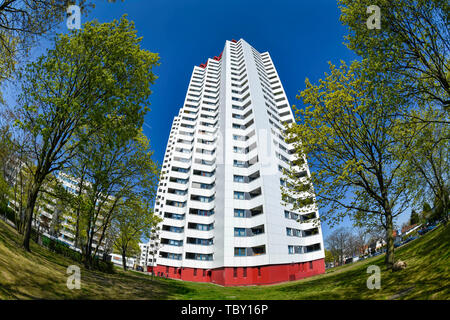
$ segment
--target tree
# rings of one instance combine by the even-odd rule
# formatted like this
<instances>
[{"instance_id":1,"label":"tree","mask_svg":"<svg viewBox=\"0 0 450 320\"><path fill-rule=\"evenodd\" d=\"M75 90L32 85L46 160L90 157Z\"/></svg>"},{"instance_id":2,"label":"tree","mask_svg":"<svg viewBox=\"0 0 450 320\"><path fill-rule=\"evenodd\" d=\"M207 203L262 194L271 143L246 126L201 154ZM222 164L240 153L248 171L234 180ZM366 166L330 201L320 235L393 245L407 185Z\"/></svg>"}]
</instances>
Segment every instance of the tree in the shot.
<instances>
[{"instance_id":1,"label":"tree","mask_svg":"<svg viewBox=\"0 0 450 320\"><path fill-rule=\"evenodd\" d=\"M160 222L160 218L154 215L149 205L144 203L139 199L129 198L124 201L123 205L120 205L113 223L114 234L116 235L114 244L116 249L122 254L123 268L126 272L126 257L134 254L139 251L139 244L141 237L149 238L151 229L158 223Z\"/></svg>"},{"instance_id":2,"label":"tree","mask_svg":"<svg viewBox=\"0 0 450 320\"><path fill-rule=\"evenodd\" d=\"M350 246L350 242L352 235L347 228L342 227L337 229L330 234L326 240L327 245L331 254L335 258L334 262L338 261L340 265L345 264L345 257L350 254L351 250L349 250Z\"/></svg>"},{"instance_id":3,"label":"tree","mask_svg":"<svg viewBox=\"0 0 450 320\"><path fill-rule=\"evenodd\" d=\"M425 223L428 222L432 215L432 209L428 202L425 201L423 204L422 209L422 213L421 215L424 221L421 223Z\"/></svg>"},{"instance_id":4,"label":"tree","mask_svg":"<svg viewBox=\"0 0 450 320\"><path fill-rule=\"evenodd\" d=\"M449 145L450 131L450 126L442 121L416 122L410 121L407 117L399 128L397 138L401 144L404 141L412 141L413 148L398 148L398 158L406 153L406 160L402 168L404 179L407 184L408 190L412 197L412 205L416 207L425 201L433 201L442 205L442 211L450 211L450 201L448 197L448 193L450 177ZM445 117L439 115L439 112L428 108L419 112L411 111L414 117L433 120L445 119Z\"/></svg>"},{"instance_id":5,"label":"tree","mask_svg":"<svg viewBox=\"0 0 450 320\"><path fill-rule=\"evenodd\" d=\"M354 247L353 251L355 255L358 255L363 254L367 244L369 236L369 231L365 228L359 227L358 229L357 227L353 235L352 244Z\"/></svg>"},{"instance_id":6,"label":"tree","mask_svg":"<svg viewBox=\"0 0 450 320\"><path fill-rule=\"evenodd\" d=\"M19 99L17 125L23 130L31 133L33 138L28 147L28 152L32 157L35 167L32 173L32 180L26 207L26 228L23 243L24 249L29 250L29 241L31 230L31 220L38 192L46 176L52 172L63 171L82 145L86 143L93 134L108 127L112 119L120 120L121 126L115 126L118 135L127 132L134 133L142 126L144 116L148 110L148 98L151 92L149 88L156 78L152 72L152 67L158 64L158 55L139 48L141 39L137 37L133 24L124 17L120 20L101 24L96 21L84 24L82 30L73 30L70 34L58 36L53 48L35 62L28 65L21 74L22 84L22 93Z\"/></svg>"},{"instance_id":7,"label":"tree","mask_svg":"<svg viewBox=\"0 0 450 320\"><path fill-rule=\"evenodd\" d=\"M31 170L34 168L25 165L27 158L23 158L22 153L19 153L19 157L13 165L15 168L12 175L13 187L13 195L12 197L15 215L15 219L14 223L19 233L23 235L25 231L25 210L32 179L32 174Z\"/></svg>"},{"instance_id":8,"label":"tree","mask_svg":"<svg viewBox=\"0 0 450 320\"><path fill-rule=\"evenodd\" d=\"M436 215L438 219L441 219L447 224L449 220L450 210L448 206L448 202L450 199L450 191L448 187L443 191L443 196L441 197L436 197L435 200L435 209ZM441 199L446 199L447 202L445 202Z\"/></svg>"},{"instance_id":9,"label":"tree","mask_svg":"<svg viewBox=\"0 0 450 320\"><path fill-rule=\"evenodd\" d=\"M75 4L79 7L82 14L86 14L90 8L95 7L93 1L81 0L3 0L0 4L0 82L8 78L14 70L17 63L28 54L29 50L36 44L40 37L53 31L67 16L67 10L69 6ZM108 2L115 2L115 0L108 0Z\"/></svg>"},{"instance_id":10,"label":"tree","mask_svg":"<svg viewBox=\"0 0 450 320\"><path fill-rule=\"evenodd\" d=\"M333 263L337 260L336 259L333 255L330 250L325 249L324 251L325 253L325 262L326 264Z\"/></svg>"},{"instance_id":11,"label":"tree","mask_svg":"<svg viewBox=\"0 0 450 320\"><path fill-rule=\"evenodd\" d=\"M450 6L447 0L380 0L375 3L369 0L339 0L341 15L340 19L349 29L347 47L365 59L369 61L371 69L380 72L387 72L391 74L390 83L394 84L400 80L406 84L399 88L399 92L413 103L421 106L433 104L446 108L450 107L450 32L448 26ZM378 5L381 12L381 29L367 29L366 22L370 14L366 14L367 7L374 4Z\"/></svg>"},{"instance_id":12,"label":"tree","mask_svg":"<svg viewBox=\"0 0 450 320\"><path fill-rule=\"evenodd\" d=\"M82 147L76 157L82 163L86 164L85 187L84 185L85 201L80 212L84 233L80 239L86 267L91 267L92 259L97 253L123 200L139 196L149 202L153 197L158 172L156 164L151 159L153 153L149 149L149 142L140 128L135 137L119 134L114 130L106 130L90 137L90 143ZM93 250L93 241L97 242L95 250Z\"/></svg>"},{"instance_id":13,"label":"tree","mask_svg":"<svg viewBox=\"0 0 450 320\"><path fill-rule=\"evenodd\" d=\"M55 29L67 16L67 9L69 5L75 4L75 0L4 0L0 2L0 83L7 79L11 78L18 64L24 61L31 49L38 41L41 37ZM77 5L79 6L82 13L87 13L89 7L94 6L85 0L79 0ZM2 96L0 91L0 104L2 101Z\"/></svg>"},{"instance_id":14,"label":"tree","mask_svg":"<svg viewBox=\"0 0 450 320\"><path fill-rule=\"evenodd\" d=\"M394 218L407 209L408 197L405 183L400 169L406 160L404 156L396 158L398 145L394 132L398 132L399 120L396 114L404 108L404 101L397 93L398 87L402 87L402 82L392 85L385 79L390 76L385 74L374 74L366 65L366 61L354 62L349 67L344 63L338 68L330 64L331 74L314 86L306 79L306 88L297 98L303 98L304 108L296 110L297 123L292 124L287 130L288 141L294 144L294 152L297 157L293 164L300 166L305 162L304 155L308 155L312 169L311 178L302 181L289 171L285 173L292 184L295 193L300 195L307 191L316 191L317 202L327 208L320 218L333 224L338 223L348 215L358 227L373 224L385 227L388 247L386 257L386 264L389 269L394 263L394 249L393 228ZM300 199L293 202L294 208L301 208L306 204ZM407 142L404 147L411 146ZM282 198L287 199L285 193Z\"/></svg>"},{"instance_id":15,"label":"tree","mask_svg":"<svg viewBox=\"0 0 450 320\"><path fill-rule=\"evenodd\" d=\"M409 220L410 225L418 224L420 220L419 215L413 208L411 211L410 222Z\"/></svg>"},{"instance_id":16,"label":"tree","mask_svg":"<svg viewBox=\"0 0 450 320\"><path fill-rule=\"evenodd\" d=\"M6 177L8 173L8 162L10 161L11 153L11 147L12 143L11 138L11 134L9 131L9 127L0 127L0 207L6 207L7 204L11 195L11 188L7 181Z\"/></svg>"},{"instance_id":17,"label":"tree","mask_svg":"<svg viewBox=\"0 0 450 320\"><path fill-rule=\"evenodd\" d=\"M435 197L433 204L434 204L433 208L428 216L428 221L433 222L437 222L435 221L443 220L446 224L448 221L448 216L450 213L450 211L448 207L448 202L450 198L450 194L447 189L443 191L443 196L441 197ZM448 201L447 202L443 201L443 197L444 198Z\"/></svg>"}]
</instances>

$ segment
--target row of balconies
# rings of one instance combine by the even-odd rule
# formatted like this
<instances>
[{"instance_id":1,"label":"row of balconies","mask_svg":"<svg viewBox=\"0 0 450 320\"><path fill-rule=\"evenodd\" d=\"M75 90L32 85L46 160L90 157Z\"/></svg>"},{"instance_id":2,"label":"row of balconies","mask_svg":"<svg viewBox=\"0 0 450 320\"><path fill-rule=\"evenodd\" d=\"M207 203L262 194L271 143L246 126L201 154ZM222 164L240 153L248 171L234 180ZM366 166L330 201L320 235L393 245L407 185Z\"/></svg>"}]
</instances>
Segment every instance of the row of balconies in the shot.
<instances>
[{"instance_id":1,"label":"row of balconies","mask_svg":"<svg viewBox=\"0 0 450 320\"><path fill-rule=\"evenodd\" d=\"M251 112L248 112L244 115L239 115L237 112L234 117L236 121L236 124L240 126L240 129L248 129L254 122L248 122L242 121L247 119L251 114ZM236 184L235 185L243 183L250 183L259 178L259 171L256 171L254 176L249 175L237 177ZM257 154L256 156L247 161L237 160L235 163L238 171L242 168L250 168L254 163L255 157L257 159ZM239 212L238 214L240 218L242 214L246 218L255 217L262 213L262 206L260 206L260 210L252 210L242 209L243 213ZM255 192L255 189L249 192L244 192L244 200L250 200L255 198L261 195L261 190L259 187L259 192ZM204 213L198 209L193 209L191 214L197 214L200 212ZM202 164L206 166L210 166L213 162L206 163L202 163L196 162L196 164ZM201 187L201 183L197 183L196 187L207 189L209 187ZM236 151L240 150L239 148L246 147L244 146L236 145ZM201 124L207 127L211 127L211 124L203 123ZM241 100L241 102L249 97L247 96L244 98L236 98ZM241 94L246 93L247 89L245 89L240 92ZM247 147L249 149L246 149L247 153L251 151L249 147ZM213 117L217 115L217 114L209 114ZM197 170L198 173L202 171L207 172L209 171ZM190 200L199 200L194 197ZM256 253L261 254L257 248ZM206 145L210 145L210 143L203 143ZM203 145L202 141L196 141L201 143ZM246 70L244 69L241 74ZM249 105L250 101L246 104ZM238 91L233 93L239 93ZM238 70L241 71L243 68ZM247 82L249 80L244 80ZM214 120L213 118L209 120ZM213 177L212 175L208 177ZM256 147L256 144L253 146ZM211 185L211 189L213 188ZM241 121L242 123L238 122Z\"/></svg>"}]
</instances>

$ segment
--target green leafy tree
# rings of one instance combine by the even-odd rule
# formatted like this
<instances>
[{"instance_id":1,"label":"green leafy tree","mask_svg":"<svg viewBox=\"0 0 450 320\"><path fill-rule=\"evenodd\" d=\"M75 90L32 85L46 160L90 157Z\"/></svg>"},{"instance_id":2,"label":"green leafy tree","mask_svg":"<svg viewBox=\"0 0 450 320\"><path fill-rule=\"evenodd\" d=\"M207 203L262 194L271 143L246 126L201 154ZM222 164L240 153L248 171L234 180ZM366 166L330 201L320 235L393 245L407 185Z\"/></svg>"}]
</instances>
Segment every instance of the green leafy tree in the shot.
<instances>
[{"instance_id":1,"label":"green leafy tree","mask_svg":"<svg viewBox=\"0 0 450 320\"><path fill-rule=\"evenodd\" d=\"M325 250L325 263L334 263L337 259L335 258L330 250L325 249L324 252Z\"/></svg>"},{"instance_id":2,"label":"green leafy tree","mask_svg":"<svg viewBox=\"0 0 450 320\"><path fill-rule=\"evenodd\" d=\"M444 191L443 189L443 195L440 197L435 197L434 208L436 216L436 220L440 220L441 219L447 224L449 220L449 218L450 210L448 206L448 202L450 199L450 193L448 188L447 187ZM445 199L447 200L442 200Z\"/></svg>"},{"instance_id":3,"label":"green leafy tree","mask_svg":"<svg viewBox=\"0 0 450 320\"><path fill-rule=\"evenodd\" d=\"M153 212L148 203L144 203L141 199L129 198L123 202L118 211L113 222L113 228L115 236L114 246L122 256L123 265L123 269L127 270L126 261L126 257L139 253L139 247L138 245L142 237L149 238L150 236L150 232L155 225L161 221L161 220L158 216L153 214ZM136 245L138 250L135 251Z\"/></svg>"},{"instance_id":4,"label":"green leafy tree","mask_svg":"<svg viewBox=\"0 0 450 320\"><path fill-rule=\"evenodd\" d=\"M423 204L422 209L421 218L423 219L422 222L422 223L426 223L430 218L432 214L432 209L428 202L425 201Z\"/></svg>"},{"instance_id":5,"label":"green leafy tree","mask_svg":"<svg viewBox=\"0 0 450 320\"><path fill-rule=\"evenodd\" d=\"M0 81L5 78L8 78L18 62L27 55L30 49L38 42L39 38L55 30L61 22L67 18L67 10L70 5L78 5L82 14L87 14L89 10L95 6L94 1L78 0L5 0L0 2ZM108 2L115 2L115 0L108 0Z\"/></svg>"},{"instance_id":6,"label":"green leafy tree","mask_svg":"<svg viewBox=\"0 0 450 320\"><path fill-rule=\"evenodd\" d=\"M441 121L432 121L426 122L412 121L408 118L405 118L396 135L400 146L397 153L397 157L406 156L406 160L402 168L404 179L407 184L408 190L412 197L412 204L416 207L425 201L430 200L440 204L443 211L450 211L450 200L448 197L448 193L450 177L449 145L450 131L450 126ZM411 114L418 118L439 120L440 119L446 119L437 111L429 108L418 112L412 110ZM401 147L404 142L412 141L413 148Z\"/></svg>"},{"instance_id":7,"label":"green leafy tree","mask_svg":"<svg viewBox=\"0 0 450 320\"><path fill-rule=\"evenodd\" d=\"M404 86L398 88L400 93L414 104L421 106L435 105L446 108L450 106L450 30L448 26L449 21L450 3L446 0L338 0L341 11L341 20L349 29L347 47L368 61L371 69L380 72L387 72L391 74L390 81L393 85L399 80L404 81ZM376 5L380 8L381 18L381 29L367 29L366 21L370 15L366 11L370 5Z\"/></svg>"},{"instance_id":8,"label":"green leafy tree","mask_svg":"<svg viewBox=\"0 0 450 320\"><path fill-rule=\"evenodd\" d=\"M411 210L410 223L410 225L412 225L416 224L420 222L420 218L418 213L414 210Z\"/></svg>"},{"instance_id":9,"label":"green leafy tree","mask_svg":"<svg viewBox=\"0 0 450 320\"><path fill-rule=\"evenodd\" d=\"M28 196L25 214L26 218L26 226L23 243L24 248L28 251L31 228L31 219L39 190L44 180L50 173L64 170L83 144L86 144L93 134L108 127L113 120L120 119L121 127L115 126L118 135L135 132L142 126L144 117L148 110L148 98L151 92L150 86L156 78L152 71L153 66L158 64L159 56L140 48L141 38L137 37L133 23L124 17L120 20L101 24L96 21L84 24L82 29L59 35L52 49L25 68L21 74L22 84L22 93L19 99L17 111L18 116L17 123L20 128L32 135L28 150L35 167L32 173L32 181Z\"/></svg>"},{"instance_id":10,"label":"green leafy tree","mask_svg":"<svg viewBox=\"0 0 450 320\"><path fill-rule=\"evenodd\" d=\"M152 153L149 149L149 142L140 129L134 138L126 135L118 135L115 131L106 130L102 133L91 136L90 143L82 147L77 156L86 166L85 187L86 201L81 214L82 223L85 229L81 242L86 267L91 267L93 257L95 257L107 234L121 203L129 197L139 195L146 199L152 199L158 171L156 164L151 159ZM96 247L92 248L95 240Z\"/></svg>"},{"instance_id":11,"label":"green leafy tree","mask_svg":"<svg viewBox=\"0 0 450 320\"><path fill-rule=\"evenodd\" d=\"M31 48L35 46L44 35L49 35L67 16L67 9L69 5L77 3L80 8L82 13L87 13L89 7L93 7L93 4L84 0L77 1L71 0L5 0L0 2L0 83L12 77L17 66L20 62L24 62L27 58ZM2 101L2 96L0 91L0 104Z\"/></svg>"},{"instance_id":12,"label":"green leafy tree","mask_svg":"<svg viewBox=\"0 0 450 320\"><path fill-rule=\"evenodd\" d=\"M10 161L11 153L11 145L12 147L11 135L9 127L0 127L0 207L6 207L8 203L11 196L11 187L8 183L6 177L8 173L8 162Z\"/></svg>"},{"instance_id":13,"label":"green leafy tree","mask_svg":"<svg viewBox=\"0 0 450 320\"><path fill-rule=\"evenodd\" d=\"M326 243L330 251L331 255L334 259L334 262L338 261L340 265L344 264L346 256L350 255L352 250L351 249L351 243L352 234L347 228L341 227L332 232L326 239Z\"/></svg>"},{"instance_id":14,"label":"green leafy tree","mask_svg":"<svg viewBox=\"0 0 450 320\"><path fill-rule=\"evenodd\" d=\"M297 98L302 98L305 105L302 109L296 109L297 124L291 125L287 131L288 142L294 143L294 150L297 160L292 164L300 167L305 164L304 155L307 155L313 170L310 178L298 179L294 170L285 173L299 199L292 201L284 191L283 199L300 209L305 206L303 194L315 191L318 204L326 208L320 218L333 225L342 221L345 216L349 216L357 226L382 225L386 232L387 251L386 264L388 268L392 267L394 260L394 241L393 236L394 218L406 210L408 202L408 196L400 167L406 162L404 157L396 158L397 144L394 133L398 130L399 122L396 115L403 107L404 100L397 95L398 87L402 85L401 81L394 86L387 82L385 75L374 74L364 62L354 62L348 67L343 61L340 67L330 66L331 72L315 86L306 79L306 88Z\"/></svg>"}]
</instances>

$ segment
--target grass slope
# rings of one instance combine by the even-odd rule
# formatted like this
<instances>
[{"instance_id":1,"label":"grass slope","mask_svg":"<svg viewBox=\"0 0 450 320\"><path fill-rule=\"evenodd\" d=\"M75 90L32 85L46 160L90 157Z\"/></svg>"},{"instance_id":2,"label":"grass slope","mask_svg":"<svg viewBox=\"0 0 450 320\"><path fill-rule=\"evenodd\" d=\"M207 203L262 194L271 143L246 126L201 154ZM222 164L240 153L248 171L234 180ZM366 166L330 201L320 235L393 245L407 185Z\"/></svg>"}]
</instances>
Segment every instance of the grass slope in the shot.
<instances>
[{"instance_id":1,"label":"grass slope","mask_svg":"<svg viewBox=\"0 0 450 320\"><path fill-rule=\"evenodd\" d=\"M0 299L199 299L223 299L227 300L242 299L260 300L297 299L450 299L449 261L450 226L441 227L410 243L396 250L396 258L406 261L408 265L407 269L396 272L387 271L384 266L384 255L329 270L324 274L301 280L277 285L242 287L222 287L211 284L184 282L170 279L153 279L140 273L118 271L114 276L81 268L81 290L69 290L66 286L67 277L66 273L67 267L75 262L51 252L33 243L29 253L20 248L20 237L14 229L0 220ZM369 290L365 284L370 275L366 273L368 265L378 265L381 269L381 290Z\"/></svg>"}]
</instances>

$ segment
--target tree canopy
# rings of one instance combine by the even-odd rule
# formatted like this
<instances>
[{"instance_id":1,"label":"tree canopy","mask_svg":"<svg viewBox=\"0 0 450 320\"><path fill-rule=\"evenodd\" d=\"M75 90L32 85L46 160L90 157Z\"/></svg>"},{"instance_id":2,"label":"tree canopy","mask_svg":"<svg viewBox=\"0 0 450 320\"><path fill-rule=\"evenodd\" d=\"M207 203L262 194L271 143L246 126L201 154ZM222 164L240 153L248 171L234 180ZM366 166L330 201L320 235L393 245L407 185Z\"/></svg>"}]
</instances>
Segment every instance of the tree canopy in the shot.
<instances>
[{"instance_id":1,"label":"tree canopy","mask_svg":"<svg viewBox=\"0 0 450 320\"><path fill-rule=\"evenodd\" d=\"M305 161L304 155L308 155L308 161L314 168L310 179L297 179L295 171L287 172L287 176L300 200L293 202L295 208L301 208L305 205L300 196L307 190L315 191L318 204L327 210L322 212L320 220L327 221L332 225L340 223L345 216L349 216L357 226L376 224L383 225L387 232L388 251L386 261L389 266L393 264L393 242L392 235L394 218L406 210L409 201L405 181L401 170L406 160L406 154L399 157L396 141L396 133L401 125L398 114L406 108L402 97L397 94L401 82L393 86L384 74L376 77L364 61L360 62L355 61L349 67L343 61L339 67L330 64L330 73L313 85L306 79L306 87L297 98L303 98L304 107L296 110L297 121L287 129L287 140L294 145L296 158L295 165L302 165ZM403 146L410 147L411 140ZM286 201L288 194L284 192L283 196Z\"/></svg>"},{"instance_id":2,"label":"tree canopy","mask_svg":"<svg viewBox=\"0 0 450 320\"><path fill-rule=\"evenodd\" d=\"M346 38L348 47L364 59L368 60L370 68L379 72L390 71L392 84L400 80L404 81L404 85L399 89L401 94L410 101L412 105L427 106L431 104L441 109L448 109L450 105L450 32L449 25L450 3L445 0L379 0L375 2L371 0L338 0L341 11L340 19L349 29L349 33ZM365 22L368 17L366 13L366 7L377 4L381 12L381 29L368 29Z\"/></svg>"},{"instance_id":3,"label":"tree canopy","mask_svg":"<svg viewBox=\"0 0 450 320\"><path fill-rule=\"evenodd\" d=\"M46 53L34 62L27 65L21 73L22 91L18 101L16 125L22 130L30 133L32 138L27 147L30 158L35 167L26 210L27 226L23 247L28 248L29 234L31 227L31 219L37 195L44 179L48 174L66 169L71 160L83 146L87 145L95 133L113 131L115 135L130 139L137 136L143 124L145 114L149 111L148 97L151 93L150 86L156 78L151 69L158 64L159 55L140 48L141 38L137 37L133 23L124 17L119 21L105 23L91 22L84 24L81 30L73 30L68 34L58 35L53 48L48 49Z\"/></svg>"}]
</instances>

